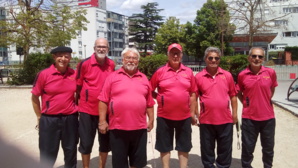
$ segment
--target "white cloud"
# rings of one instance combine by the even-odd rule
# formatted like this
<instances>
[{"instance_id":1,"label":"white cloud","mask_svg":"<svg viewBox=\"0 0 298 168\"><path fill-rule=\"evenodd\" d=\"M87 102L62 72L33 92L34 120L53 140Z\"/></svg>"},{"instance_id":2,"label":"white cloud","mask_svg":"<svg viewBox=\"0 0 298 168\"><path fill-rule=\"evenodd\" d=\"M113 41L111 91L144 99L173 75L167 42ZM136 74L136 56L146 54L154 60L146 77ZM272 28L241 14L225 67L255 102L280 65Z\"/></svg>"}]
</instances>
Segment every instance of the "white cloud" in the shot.
<instances>
[{"instance_id":1,"label":"white cloud","mask_svg":"<svg viewBox=\"0 0 298 168\"><path fill-rule=\"evenodd\" d=\"M161 14L159 15L164 16L164 20L171 16L173 16L179 19L182 24L186 23L188 21L193 22L194 18L195 20L197 10L201 8L202 6L206 1L207 0L175 0L175 2L172 2L168 0L115 0L107 0L107 9L112 11L118 13L128 16L131 16L132 14L141 13L144 11L141 8L142 5L145 5L150 2L157 2L159 6L156 8L161 9L165 9L159 13Z\"/></svg>"},{"instance_id":2,"label":"white cloud","mask_svg":"<svg viewBox=\"0 0 298 168\"><path fill-rule=\"evenodd\" d=\"M120 8L122 9L135 10L140 10L142 5L146 5L148 3L153 1L151 0L125 0L122 4Z\"/></svg>"}]
</instances>

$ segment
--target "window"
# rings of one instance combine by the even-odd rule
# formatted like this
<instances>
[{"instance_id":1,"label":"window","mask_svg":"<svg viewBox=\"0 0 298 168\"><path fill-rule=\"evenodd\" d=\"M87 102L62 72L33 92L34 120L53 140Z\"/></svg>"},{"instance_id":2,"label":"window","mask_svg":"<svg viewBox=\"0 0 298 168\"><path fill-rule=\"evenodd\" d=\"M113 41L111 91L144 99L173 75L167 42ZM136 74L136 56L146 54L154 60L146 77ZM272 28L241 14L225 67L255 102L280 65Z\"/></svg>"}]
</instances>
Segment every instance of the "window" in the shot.
<instances>
[{"instance_id":1,"label":"window","mask_svg":"<svg viewBox=\"0 0 298 168\"><path fill-rule=\"evenodd\" d=\"M285 37L291 37L291 32L284 32L283 35Z\"/></svg>"},{"instance_id":2,"label":"window","mask_svg":"<svg viewBox=\"0 0 298 168\"><path fill-rule=\"evenodd\" d=\"M270 45L270 49L276 49L276 46L274 45Z\"/></svg>"},{"instance_id":3,"label":"window","mask_svg":"<svg viewBox=\"0 0 298 168\"><path fill-rule=\"evenodd\" d=\"M275 26L288 25L288 21L286 20L275 20L274 22Z\"/></svg>"},{"instance_id":4,"label":"window","mask_svg":"<svg viewBox=\"0 0 298 168\"><path fill-rule=\"evenodd\" d=\"M283 32L283 37L298 37L298 31L294 31L292 32Z\"/></svg>"}]
</instances>

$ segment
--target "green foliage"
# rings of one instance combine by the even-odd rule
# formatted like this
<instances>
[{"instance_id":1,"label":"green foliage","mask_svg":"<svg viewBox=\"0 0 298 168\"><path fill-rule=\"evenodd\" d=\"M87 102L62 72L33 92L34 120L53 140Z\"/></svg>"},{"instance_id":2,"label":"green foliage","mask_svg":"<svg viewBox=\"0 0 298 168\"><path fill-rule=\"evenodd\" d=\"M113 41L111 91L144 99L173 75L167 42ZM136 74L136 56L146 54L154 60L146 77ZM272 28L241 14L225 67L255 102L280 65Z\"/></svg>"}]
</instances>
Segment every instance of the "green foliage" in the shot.
<instances>
[{"instance_id":1,"label":"green foliage","mask_svg":"<svg viewBox=\"0 0 298 168\"><path fill-rule=\"evenodd\" d=\"M8 7L11 19L7 20L0 20L1 33L2 35L0 39L0 46L5 46L13 44L23 48L24 60L26 60L28 55L31 48L43 48L47 51L48 48L55 46L59 46L69 44L71 39L76 36L76 31L82 30L82 29L86 30L85 24L89 21L85 18L86 10L78 8L74 9L64 5L59 7L57 5L51 6L51 4L47 5L47 9L42 9L44 1L39 1L35 3L31 3L31 1L25 0L19 0L17 9L13 7Z\"/></svg>"},{"instance_id":2,"label":"green foliage","mask_svg":"<svg viewBox=\"0 0 298 168\"><path fill-rule=\"evenodd\" d=\"M141 72L145 74L148 78L149 79L150 79L154 72L161 66L165 64L166 64L167 60L167 56L162 54L156 54L158 55L153 55L145 57L141 57L138 67Z\"/></svg>"},{"instance_id":3,"label":"green foliage","mask_svg":"<svg viewBox=\"0 0 298 168\"><path fill-rule=\"evenodd\" d=\"M298 46L294 46L292 47L287 47L286 46L285 51L291 52L292 58L292 60L298 60Z\"/></svg>"},{"instance_id":4,"label":"green foliage","mask_svg":"<svg viewBox=\"0 0 298 168\"><path fill-rule=\"evenodd\" d=\"M70 7L65 5L63 6L54 5L52 8L53 12L47 15L47 18L48 22L53 23L48 26L47 31L48 37L46 42L47 46L53 47L58 46L65 46L69 44L70 44L70 40L76 38L77 32L77 31L82 30L87 30L86 25L86 23L90 23L89 22L85 16L83 16L87 14L87 11L82 9L78 10L78 9L74 10Z\"/></svg>"},{"instance_id":5,"label":"green foliage","mask_svg":"<svg viewBox=\"0 0 298 168\"><path fill-rule=\"evenodd\" d=\"M158 3L156 2L152 2L154 3L149 3L146 5L142 5L141 8L143 9L143 13L137 14L132 14L134 15L129 18L131 24L130 27L130 34L134 36L133 40L137 42L138 44L137 48L145 53L150 49L153 49L153 41L155 37L157 30L162 23L163 17L159 15L159 12L163 10L164 9L157 9Z\"/></svg>"},{"instance_id":6,"label":"green foliage","mask_svg":"<svg viewBox=\"0 0 298 168\"><path fill-rule=\"evenodd\" d=\"M28 56L27 60L24 61L23 67L14 73L11 75L13 75L12 80L8 82L9 84L14 85L33 84L35 78L38 72L50 66L54 61L51 54L50 54L33 53Z\"/></svg>"},{"instance_id":7,"label":"green foliage","mask_svg":"<svg viewBox=\"0 0 298 168\"><path fill-rule=\"evenodd\" d=\"M236 78L239 73L248 66L247 55L236 55L234 56L227 56L221 57L220 63L220 67L230 72L233 76L235 81L236 81Z\"/></svg>"},{"instance_id":8,"label":"green foliage","mask_svg":"<svg viewBox=\"0 0 298 168\"><path fill-rule=\"evenodd\" d=\"M158 30L154 40L155 44L154 51L155 53L166 54L167 52L167 48L170 44L175 43L180 43L181 39L182 39L181 26L178 19L177 19L173 17L168 18L165 23L161 25L161 26Z\"/></svg>"},{"instance_id":9,"label":"green foliage","mask_svg":"<svg viewBox=\"0 0 298 168\"><path fill-rule=\"evenodd\" d=\"M203 56L203 54L206 48L212 46L220 48L223 53L224 50L223 54L228 55L231 50L228 42L232 39L232 35L234 32L235 26L229 23L230 19L229 12L227 9L227 4L222 0L207 0L207 1L200 10L197 11L197 16L194 22L198 27L198 33L196 38L199 40L198 45L199 43L198 47L200 47L200 51L199 55Z\"/></svg>"}]
</instances>

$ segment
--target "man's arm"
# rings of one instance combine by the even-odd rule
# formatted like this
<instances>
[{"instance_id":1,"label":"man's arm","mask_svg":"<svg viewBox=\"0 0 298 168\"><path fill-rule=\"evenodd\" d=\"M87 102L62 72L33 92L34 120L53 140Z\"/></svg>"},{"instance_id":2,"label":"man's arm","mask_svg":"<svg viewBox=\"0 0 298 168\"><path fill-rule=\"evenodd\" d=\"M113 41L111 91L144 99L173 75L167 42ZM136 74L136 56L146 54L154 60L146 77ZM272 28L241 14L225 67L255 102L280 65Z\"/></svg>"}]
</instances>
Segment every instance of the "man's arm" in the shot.
<instances>
[{"instance_id":1,"label":"man's arm","mask_svg":"<svg viewBox=\"0 0 298 168\"><path fill-rule=\"evenodd\" d=\"M271 100L274 95L275 91L275 87L271 88Z\"/></svg>"},{"instance_id":2,"label":"man's arm","mask_svg":"<svg viewBox=\"0 0 298 168\"><path fill-rule=\"evenodd\" d=\"M154 108L152 107L148 107L146 111L147 111L148 120L147 127L149 133L153 128L154 126Z\"/></svg>"},{"instance_id":3,"label":"man's arm","mask_svg":"<svg viewBox=\"0 0 298 168\"><path fill-rule=\"evenodd\" d=\"M191 119L192 125L197 125L196 115L197 111L196 108L197 110L198 105L196 99L196 93L191 93L190 98L190 107Z\"/></svg>"},{"instance_id":4,"label":"man's arm","mask_svg":"<svg viewBox=\"0 0 298 168\"><path fill-rule=\"evenodd\" d=\"M238 98L243 105L243 92L241 91L239 91L237 95Z\"/></svg>"},{"instance_id":5,"label":"man's arm","mask_svg":"<svg viewBox=\"0 0 298 168\"><path fill-rule=\"evenodd\" d=\"M237 108L238 110L237 97L235 96L233 96L229 99L231 99L232 113L233 122L235 125L238 121Z\"/></svg>"},{"instance_id":6,"label":"man's arm","mask_svg":"<svg viewBox=\"0 0 298 168\"><path fill-rule=\"evenodd\" d=\"M82 87L81 85L75 85L77 86L76 89L75 99L75 103L78 105L80 97L80 94Z\"/></svg>"},{"instance_id":7,"label":"man's arm","mask_svg":"<svg viewBox=\"0 0 298 168\"><path fill-rule=\"evenodd\" d=\"M108 122L106 120L107 111L108 107L106 103L101 101L99 101L99 119L98 128L101 133L104 134L108 131Z\"/></svg>"},{"instance_id":8,"label":"man's arm","mask_svg":"<svg viewBox=\"0 0 298 168\"><path fill-rule=\"evenodd\" d=\"M39 125L39 121L41 116L41 110L39 96L37 96L33 94L32 93L31 100L32 104L34 112L35 112L37 119L37 125Z\"/></svg>"},{"instance_id":9,"label":"man's arm","mask_svg":"<svg viewBox=\"0 0 298 168\"><path fill-rule=\"evenodd\" d=\"M152 91L152 96L155 100L157 96L157 93L154 91Z\"/></svg>"}]
</instances>

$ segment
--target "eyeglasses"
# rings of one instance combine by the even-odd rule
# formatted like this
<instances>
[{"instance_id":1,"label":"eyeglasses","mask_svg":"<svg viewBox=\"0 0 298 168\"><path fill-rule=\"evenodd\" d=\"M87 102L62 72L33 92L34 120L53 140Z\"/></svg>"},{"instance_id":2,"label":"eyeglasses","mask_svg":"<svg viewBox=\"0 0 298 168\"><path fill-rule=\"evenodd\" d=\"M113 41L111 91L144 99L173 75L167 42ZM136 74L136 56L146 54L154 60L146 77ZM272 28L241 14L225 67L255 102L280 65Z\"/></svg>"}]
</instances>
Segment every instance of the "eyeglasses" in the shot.
<instances>
[{"instance_id":1,"label":"eyeglasses","mask_svg":"<svg viewBox=\"0 0 298 168\"><path fill-rule=\"evenodd\" d=\"M258 56L259 59L263 59L264 57L265 56L257 55L251 55L252 58L256 59Z\"/></svg>"},{"instance_id":2,"label":"eyeglasses","mask_svg":"<svg viewBox=\"0 0 298 168\"><path fill-rule=\"evenodd\" d=\"M94 46L98 49L105 49L109 47L106 46Z\"/></svg>"},{"instance_id":3,"label":"eyeglasses","mask_svg":"<svg viewBox=\"0 0 298 168\"><path fill-rule=\"evenodd\" d=\"M140 59L138 57L134 57L128 56L129 57L125 57L123 58L127 61L131 60L136 61Z\"/></svg>"},{"instance_id":4,"label":"eyeglasses","mask_svg":"<svg viewBox=\"0 0 298 168\"><path fill-rule=\"evenodd\" d=\"M215 61L219 61L220 59L220 57L209 57L207 58L209 61L213 61L211 60L215 59Z\"/></svg>"}]
</instances>

